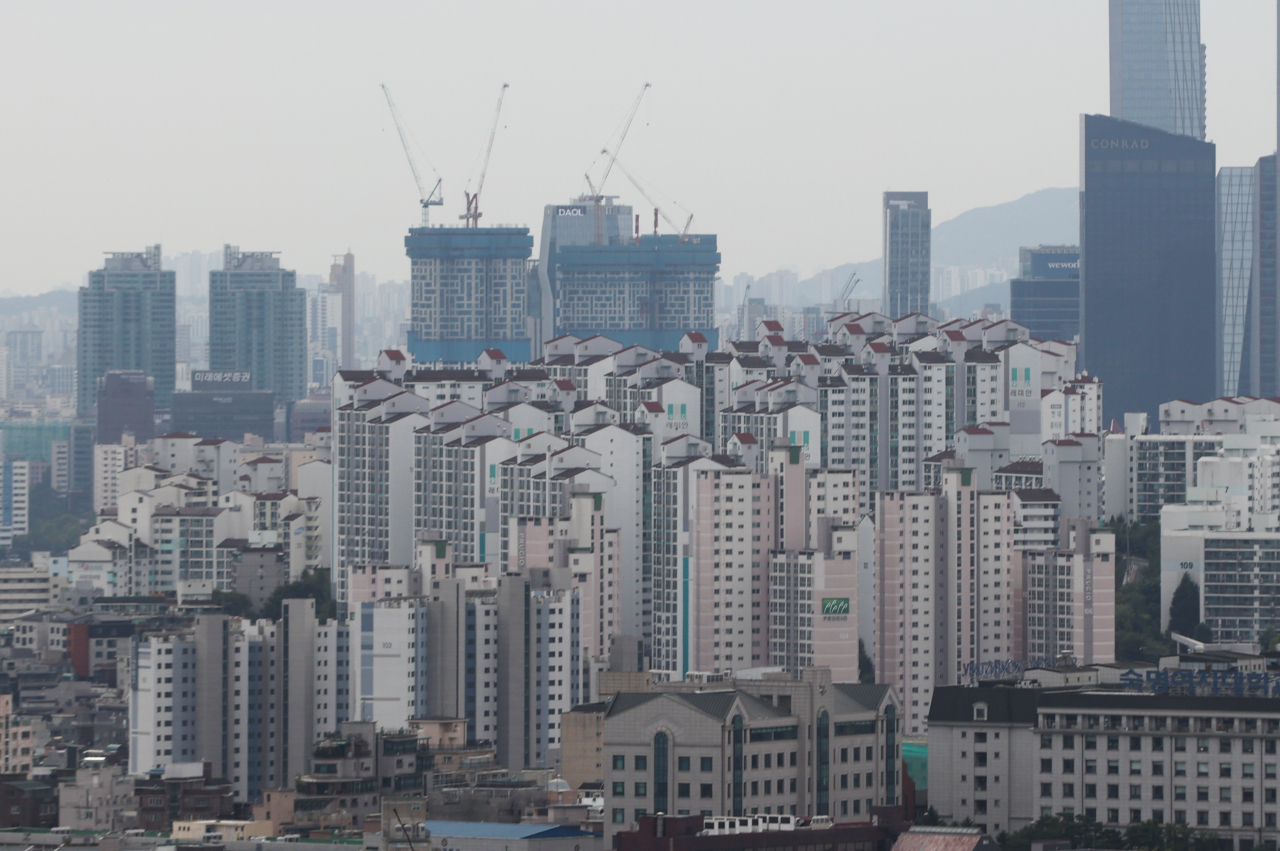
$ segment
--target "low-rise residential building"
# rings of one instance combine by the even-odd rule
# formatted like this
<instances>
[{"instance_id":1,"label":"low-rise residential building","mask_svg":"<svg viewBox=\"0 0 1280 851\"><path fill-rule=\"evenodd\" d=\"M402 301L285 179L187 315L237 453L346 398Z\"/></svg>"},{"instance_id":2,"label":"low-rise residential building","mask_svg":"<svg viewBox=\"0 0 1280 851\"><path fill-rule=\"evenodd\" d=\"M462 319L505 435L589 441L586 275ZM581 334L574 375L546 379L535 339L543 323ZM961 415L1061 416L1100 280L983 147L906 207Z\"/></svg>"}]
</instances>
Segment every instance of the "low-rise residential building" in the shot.
<instances>
[{"instance_id":1,"label":"low-rise residential building","mask_svg":"<svg viewBox=\"0 0 1280 851\"><path fill-rule=\"evenodd\" d=\"M701 684L693 681L665 684L659 692L621 692L610 700L604 723L604 818L607 843L649 814L702 815L786 814L804 816L828 815L835 821L868 820L872 807L900 803L899 751L901 714L898 700L889 686L831 683L828 671L812 668L803 680L768 678Z\"/></svg>"},{"instance_id":2,"label":"low-rise residential building","mask_svg":"<svg viewBox=\"0 0 1280 851\"><path fill-rule=\"evenodd\" d=\"M950 687L936 690L929 721L929 802L946 822L968 820L990 833L1018 830L1045 815L1068 814L1088 818L1114 828L1151 820L1213 833L1235 850L1269 846L1279 839L1275 750L1280 731L1280 699L1244 680L1197 679L1197 672L1153 672L1146 677L1133 671L1125 677L1127 691L1090 686L1064 689L1015 688L1002 686Z\"/></svg>"}]
</instances>

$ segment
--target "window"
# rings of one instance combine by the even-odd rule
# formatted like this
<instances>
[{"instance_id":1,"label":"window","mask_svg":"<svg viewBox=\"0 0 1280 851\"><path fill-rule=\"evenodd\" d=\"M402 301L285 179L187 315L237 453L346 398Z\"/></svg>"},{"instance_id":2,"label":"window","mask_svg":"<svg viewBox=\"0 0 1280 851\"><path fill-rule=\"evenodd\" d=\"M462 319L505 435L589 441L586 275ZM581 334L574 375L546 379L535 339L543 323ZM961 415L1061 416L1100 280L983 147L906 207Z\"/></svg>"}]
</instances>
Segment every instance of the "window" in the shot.
<instances>
[{"instance_id":1,"label":"window","mask_svg":"<svg viewBox=\"0 0 1280 851\"><path fill-rule=\"evenodd\" d=\"M647 782L634 782L634 797L647 797Z\"/></svg>"},{"instance_id":2,"label":"window","mask_svg":"<svg viewBox=\"0 0 1280 851\"><path fill-rule=\"evenodd\" d=\"M1141 814L1141 809L1130 809L1130 813L1129 818L1130 823L1139 823L1142 821Z\"/></svg>"},{"instance_id":3,"label":"window","mask_svg":"<svg viewBox=\"0 0 1280 851\"><path fill-rule=\"evenodd\" d=\"M1152 764L1152 776L1164 776L1164 761L1154 761Z\"/></svg>"},{"instance_id":4,"label":"window","mask_svg":"<svg viewBox=\"0 0 1280 851\"><path fill-rule=\"evenodd\" d=\"M612 795L615 797L625 797L625 783L620 781L614 781L612 784Z\"/></svg>"},{"instance_id":5,"label":"window","mask_svg":"<svg viewBox=\"0 0 1280 851\"><path fill-rule=\"evenodd\" d=\"M1209 788L1206 786L1197 786L1197 801L1209 801Z\"/></svg>"},{"instance_id":6,"label":"window","mask_svg":"<svg viewBox=\"0 0 1280 851\"><path fill-rule=\"evenodd\" d=\"M1107 799L1119 799L1119 784L1107 784Z\"/></svg>"},{"instance_id":7,"label":"window","mask_svg":"<svg viewBox=\"0 0 1280 851\"><path fill-rule=\"evenodd\" d=\"M1181 801L1187 800L1187 787L1184 785L1174 785L1174 800Z\"/></svg>"},{"instance_id":8,"label":"window","mask_svg":"<svg viewBox=\"0 0 1280 851\"><path fill-rule=\"evenodd\" d=\"M1086 774L1097 774L1097 759L1086 759L1084 762Z\"/></svg>"},{"instance_id":9,"label":"window","mask_svg":"<svg viewBox=\"0 0 1280 851\"><path fill-rule=\"evenodd\" d=\"M616 754L612 756L612 766L613 770L625 770L625 756L620 754Z\"/></svg>"},{"instance_id":10,"label":"window","mask_svg":"<svg viewBox=\"0 0 1280 851\"><path fill-rule=\"evenodd\" d=\"M1197 762L1197 777L1209 777L1209 762Z\"/></svg>"},{"instance_id":11,"label":"window","mask_svg":"<svg viewBox=\"0 0 1280 851\"><path fill-rule=\"evenodd\" d=\"M1040 773L1052 773L1053 759L1040 759Z\"/></svg>"},{"instance_id":12,"label":"window","mask_svg":"<svg viewBox=\"0 0 1280 851\"><path fill-rule=\"evenodd\" d=\"M1062 762L1062 767L1063 773L1070 774L1075 774L1075 759L1064 759Z\"/></svg>"},{"instance_id":13,"label":"window","mask_svg":"<svg viewBox=\"0 0 1280 851\"><path fill-rule=\"evenodd\" d=\"M677 783L677 797L682 798L687 798L691 797L690 787L690 783Z\"/></svg>"},{"instance_id":14,"label":"window","mask_svg":"<svg viewBox=\"0 0 1280 851\"><path fill-rule=\"evenodd\" d=\"M1107 775L1117 775L1120 773L1119 768L1119 760L1108 760L1107 765Z\"/></svg>"},{"instance_id":15,"label":"window","mask_svg":"<svg viewBox=\"0 0 1280 851\"><path fill-rule=\"evenodd\" d=\"M1119 736L1107 736L1107 751L1119 751Z\"/></svg>"},{"instance_id":16,"label":"window","mask_svg":"<svg viewBox=\"0 0 1280 851\"><path fill-rule=\"evenodd\" d=\"M1040 797L1052 797L1052 783L1040 783Z\"/></svg>"},{"instance_id":17,"label":"window","mask_svg":"<svg viewBox=\"0 0 1280 851\"><path fill-rule=\"evenodd\" d=\"M1219 778L1229 778L1232 776L1232 767L1231 763L1226 762L1220 763L1219 770Z\"/></svg>"},{"instance_id":18,"label":"window","mask_svg":"<svg viewBox=\"0 0 1280 851\"><path fill-rule=\"evenodd\" d=\"M1042 734L1040 737L1040 749L1052 749L1052 734Z\"/></svg>"},{"instance_id":19,"label":"window","mask_svg":"<svg viewBox=\"0 0 1280 851\"><path fill-rule=\"evenodd\" d=\"M1088 783L1084 785L1084 794L1085 798L1097 798L1097 784Z\"/></svg>"},{"instance_id":20,"label":"window","mask_svg":"<svg viewBox=\"0 0 1280 851\"><path fill-rule=\"evenodd\" d=\"M1084 738L1084 749L1089 750L1097 750L1097 735L1086 735Z\"/></svg>"},{"instance_id":21,"label":"window","mask_svg":"<svg viewBox=\"0 0 1280 851\"><path fill-rule=\"evenodd\" d=\"M1063 783L1063 796L1067 798L1071 798L1075 797L1074 783Z\"/></svg>"},{"instance_id":22,"label":"window","mask_svg":"<svg viewBox=\"0 0 1280 851\"><path fill-rule=\"evenodd\" d=\"M974 752L974 764L978 767L987 767L987 752Z\"/></svg>"},{"instance_id":23,"label":"window","mask_svg":"<svg viewBox=\"0 0 1280 851\"><path fill-rule=\"evenodd\" d=\"M711 772L713 769L713 757L700 757L700 771L705 772ZM794 766L794 757L792 763Z\"/></svg>"},{"instance_id":24,"label":"window","mask_svg":"<svg viewBox=\"0 0 1280 851\"><path fill-rule=\"evenodd\" d=\"M634 811L634 817L636 821L638 821L643 818L647 815L647 809L643 808L639 808Z\"/></svg>"},{"instance_id":25,"label":"window","mask_svg":"<svg viewBox=\"0 0 1280 851\"><path fill-rule=\"evenodd\" d=\"M643 771L647 770L647 755L636 755L634 758L634 769L637 771Z\"/></svg>"},{"instance_id":26,"label":"window","mask_svg":"<svg viewBox=\"0 0 1280 851\"><path fill-rule=\"evenodd\" d=\"M1141 767L1142 765L1140 760L1131 760L1129 764L1129 772L1130 776L1138 776L1142 774Z\"/></svg>"},{"instance_id":27,"label":"window","mask_svg":"<svg viewBox=\"0 0 1280 851\"><path fill-rule=\"evenodd\" d=\"M681 756L677 758L677 771L691 771L691 757L687 756Z\"/></svg>"},{"instance_id":28,"label":"window","mask_svg":"<svg viewBox=\"0 0 1280 851\"><path fill-rule=\"evenodd\" d=\"M1108 808L1106 812L1107 816L1107 823L1119 823L1119 810L1116 808Z\"/></svg>"},{"instance_id":29,"label":"window","mask_svg":"<svg viewBox=\"0 0 1280 851\"><path fill-rule=\"evenodd\" d=\"M1142 796L1142 786L1135 784L1129 784L1129 792L1128 796L1129 800L1141 800Z\"/></svg>"},{"instance_id":30,"label":"window","mask_svg":"<svg viewBox=\"0 0 1280 851\"><path fill-rule=\"evenodd\" d=\"M1231 827L1231 816L1230 811L1221 811L1219 814L1219 827Z\"/></svg>"},{"instance_id":31,"label":"window","mask_svg":"<svg viewBox=\"0 0 1280 851\"><path fill-rule=\"evenodd\" d=\"M619 824L625 823L625 812L624 808L613 808L611 812L612 823Z\"/></svg>"},{"instance_id":32,"label":"window","mask_svg":"<svg viewBox=\"0 0 1280 851\"><path fill-rule=\"evenodd\" d=\"M1187 776L1187 763L1184 761L1174 761L1174 776L1184 777Z\"/></svg>"},{"instance_id":33,"label":"window","mask_svg":"<svg viewBox=\"0 0 1280 851\"><path fill-rule=\"evenodd\" d=\"M708 783L700 784L700 798L705 799L710 799L714 797L713 788L713 784Z\"/></svg>"}]
</instances>

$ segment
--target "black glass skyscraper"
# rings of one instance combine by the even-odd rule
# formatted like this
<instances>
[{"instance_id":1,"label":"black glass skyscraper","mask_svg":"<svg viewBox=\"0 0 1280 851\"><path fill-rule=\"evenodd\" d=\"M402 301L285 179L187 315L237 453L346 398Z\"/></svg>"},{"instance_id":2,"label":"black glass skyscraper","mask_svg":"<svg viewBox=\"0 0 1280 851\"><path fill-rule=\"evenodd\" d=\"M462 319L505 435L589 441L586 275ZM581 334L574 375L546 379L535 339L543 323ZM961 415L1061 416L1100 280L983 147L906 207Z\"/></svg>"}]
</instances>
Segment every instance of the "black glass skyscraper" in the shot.
<instances>
[{"instance_id":1,"label":"black glass skyscraper","mask_svg":"<svg viewBox=\"0 0 1280 851\"><path fill-rule=\"evenodd\" d=\"M1130 411L1158 414L1158 405L1176 398L1209 399L1214 391L1215 334L1211 326L1215 316L1215 145L1099 114L1082 116L1080 213L1082 321L1081 358L1083 366L1106 382L1104 422Z\"/></svg>"}]
</instances>

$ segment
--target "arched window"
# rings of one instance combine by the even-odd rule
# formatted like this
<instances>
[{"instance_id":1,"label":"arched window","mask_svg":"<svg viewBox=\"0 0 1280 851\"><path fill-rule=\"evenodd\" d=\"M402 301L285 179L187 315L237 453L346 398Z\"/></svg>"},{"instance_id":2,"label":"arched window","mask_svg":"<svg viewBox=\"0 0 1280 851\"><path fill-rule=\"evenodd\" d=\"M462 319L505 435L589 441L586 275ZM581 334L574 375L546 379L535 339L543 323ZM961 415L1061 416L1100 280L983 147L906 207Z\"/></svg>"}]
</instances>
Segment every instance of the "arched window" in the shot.
<instances>
[{"instance_id":1,"label":"arched window","mask_svg":"<svg viewBox=\"0 0 1280 851\"><path fill-rule=\"evenodd\" d=\"M830 778L830 726L829 715L825 709L818 714L816 743L817 755L816 802L816 815L830 815L829 784Z\"/></svg>"},{"instance_id":2,"label":"arched window","mask_svg":"<svg viewBox=\"0 0 1280 851\"><path fill-rule=\"evenodd\" d=\"M654 737L653 744L654 762L653 775L654 797L654 809L655 813L669 814L669 802L668 798L669 786L669 775L668 771L669 757L669 744L668 735L664 732L657 732Z\"/></svg>"},{"instance_id":3,"label":"arched window","mask_svg":"<svg viewBox=\"0 0 1280 851\"><path fill-rule=\"evenodd\" d=\"M733 815L738 816L743 815L743 743L744 738L743 719L741 715L735 715L732 720L733 730L733 776L732 785L733 807Z\"/></svg>"}]
</instances>

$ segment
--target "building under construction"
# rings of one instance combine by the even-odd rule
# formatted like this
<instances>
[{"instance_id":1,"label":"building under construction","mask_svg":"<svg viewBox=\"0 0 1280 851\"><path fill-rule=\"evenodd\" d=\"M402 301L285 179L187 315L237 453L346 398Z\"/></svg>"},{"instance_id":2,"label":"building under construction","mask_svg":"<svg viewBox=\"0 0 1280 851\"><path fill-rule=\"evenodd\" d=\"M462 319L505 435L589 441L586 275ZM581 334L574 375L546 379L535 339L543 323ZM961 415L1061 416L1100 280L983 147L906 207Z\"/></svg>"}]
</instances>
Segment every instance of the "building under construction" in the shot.
<instances>
[{"instance_id":1,"label":"building under construction","mask_svg":"<svg viewBox=\"0 0 1280 851\"><path fill-rule=\"evenodd\" d=\"M527 227L447 227L431 226L411 228L404 244L411 263L412 313L408 344L415 360L422 362L441 361L465 362L474 360L484 348L498 348L515 361L533 358L532 341L543 339L536 316L530 316L528 296L533 239Z\"/></svg>"},{"instance_id":2,"label":"building under construction","mask_svg":"<svg viewBox=\"0 0 1280 851\"><path fill-rule=\"evenodd\" d=\"M626 344L637 344L661 350L677 350L680 337L688 331L699 331L715 341L714 284L721 263L715 235L653 234L640 235L638 218L633 221L632 207L613 203L611 195L597 200L589 196L564 204L545 207L538 274L537 310L547 337L564 334L586 337L601 333Z\"/></svg>"}]
</instances>

